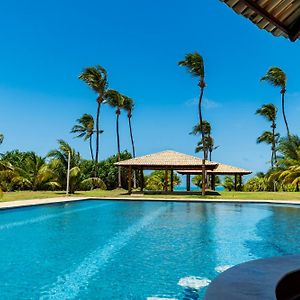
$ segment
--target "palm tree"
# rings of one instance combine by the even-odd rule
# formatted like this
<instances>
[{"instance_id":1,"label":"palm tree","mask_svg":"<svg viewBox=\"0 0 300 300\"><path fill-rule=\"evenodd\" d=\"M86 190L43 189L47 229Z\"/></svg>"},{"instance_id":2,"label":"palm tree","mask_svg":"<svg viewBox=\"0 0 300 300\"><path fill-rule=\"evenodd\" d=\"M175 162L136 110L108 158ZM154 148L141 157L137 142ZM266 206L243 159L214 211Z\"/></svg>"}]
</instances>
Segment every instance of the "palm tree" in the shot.
<instances>
[{"instance_id":1,"label":"palm tree","mask_svg":"<svg viewBox=\"0 0 300 300\"><path fill-rule=\"evenodd\" d=\"M199 80L198 85L200 89L200 94L198 104L199 123L200 127L202 136L202 140L204 141L203 123L202 112L202 102L204 91L206 84L204 78L205 76L204 61L202 57L199 53L195 52L196 53L189 53L185 55L185 59L182 61L178 62L178 66L183 66L187 68L189 73L193 76L199 77ZM206 150L206 146L204 143L204 147Z\"/></svg>"},{"instance_id":2,"label":"palm tree","mask_svg":"<svg viewBox=\"0 0 300 300\"><path fill-rule=\"evenodd\" d=\"M93 146L92 145L92 137L95 131L94 130L94 118L89 114L85 114L79 119L77 119L78 124L74 125L71 131L71 133L77 133L76 137L85 139L84 140L84 141L89 140L89 145L91 157L94 162ZM102 129L101 131L100 129L100 134L103 133Z\"/></svg>"},{"instance_id":3,"label":"palm tree","mask_svg":"<svg viewBox=\"0 0 300 300\"><path fill-rule=\"evenodd\" d=\"M0 144L2 144L4 139L4 135L0 133Z\"/></svg>"},{"instance_id":4,"label":"palm tree","mask_svg":"<svg viewBox=\"0 0 300 300\"><path fill-rule=\"evenodd\" d=\"M211 136L211 126L209 122L205 120L203 120L202 125L202 129L200 125L200 124L195 125L190 133L190 134L195 135L197 135L201 133L202 137L201 139L197 144L197 146L195 152L197 153L201 151L203 151L205 160L206 159L208 159L208 153L210 153L210 158L211 156L211 152L217 148L218 147L214 147L214 141L212 137Z\"/></svg>"},{"instance_id":5,"label":"palm tree","mask_svg":"<svg viewBox=\"0 0 300 300\"><path fill-rule=\"evenodd\" d=\"M89 67L85 68L81 74L79 75L79 79L83 80L93 91L97 93L97 100L96 98L97 103L96 124L96 142L95 165L95 172L97 176L98 170L97 166L99 158L100 136L100 113L101 105L104 101L104 95L107 88L108 83L107 78L107 72L102 66L98 65L94 67Z\"/></svg>"},{"instance_id":6,"label":"palm tree","mask_svg":"<svg viewBox=\"0 0 300 300\"><path fill-rule=\"evenodd\" d=\"M286 89L287 77L286 75L280 68L276 67L271 67L266 74L266 75L261 78L262 81L266 81L272 85L276 87L280 87L281 98L282 112L287 132L287 135L289 138L290 134L289 128L285 112L285 97Z\"/></svg>"},{"instance_id":7,"label":"palm tree","mask_svg":"<svg viewBox=\"0 0 300 300\"><path fill-rule=\"evenodd\" d=\"M123 105L124 98L123 97L120 93L115 90L109 90L105 93L105 97L107 104L116 109L116 128L117 144L118 158L118 162L120 162L121 158L120 140L119 129L119 117L121 113L121 109ZM122 187L121 180L121 169L122 168L118 167L118 187L120 188Z\"/></svg>"},{"instance_id":8,"label":"palm tree","mask_svg":"<svg viewBox=\"0 0 300 300\"><path fill-rule=\"evenodd\" d=\"M271 103L269 104L263 104L261 108L257 109L256 114L260 115L266 119L271 123L272 132L268 131L263 132L257 139L257 143L261 143L264 142L272 145L271 148L272 155L271 156L271 167L273 168L277 163L277 153L276 155L277 147L277 143L279 139L279 134L275 132L276 126L277 109L275 105Z\"/></svg>"},{"instance_id":9,"label":"palm tree","mask_svg":"<svg viewBox=\"0 0 300 300\"><path fill-rule=\"evenodd\" d=\"M269 174L269 181L275 180L279 180L282 184L283 189L285 184L290 184L296 186L296 191L299 191L300 177L300 137L292 135L287 138L281 138L279 145L279 150L282 155L278 160L278 168Z\"/></svg>"},{"instance_id":10,"label":"palm tree","mask_svg":"<svg viewBox=\"0 0 300 300\"><path fill-rule=\"evenodd\" d=\"M128 122L130 134L132 149L132 155L134 159L136 157L134 140L133 135L131 120L132 116L132 112L134 107L134 101L130 98L126 96L123 95L123 109L127 112ZM134 169L133 176L133 187L135 188L137 187L136 178L136 173Z\"/></svg>"},{"instance_id":11,"label":"palm tree","mask_svg":"<svg viewBox=\"0 0 300 300\"><path fill-rule=\"evenodd\" d=\"M54 189L60 187L60 186L54 173L49 167L46 163L46 160L33 152L28 152L22 164L22 167L15 168L16 174L12 179L12 183L17 186L21 187L23 189L29 189L34 191L39 190Z\"/></svg>"},{"instance_id":12,"label":"palm tree","mask_svg":"<svg viewBox=\"0 0 300 300\"><path fill-rule=\"evenodd\" d=\"M134 108L134 103L132 99L128 97L123 95L123 104L122 108L127 112L128 122L130 133L131 142L132 148L132 153L134 159L136 155L135 152L135 146L133 136L131 121L133 108Z\"/></svg>"}]
</instances>

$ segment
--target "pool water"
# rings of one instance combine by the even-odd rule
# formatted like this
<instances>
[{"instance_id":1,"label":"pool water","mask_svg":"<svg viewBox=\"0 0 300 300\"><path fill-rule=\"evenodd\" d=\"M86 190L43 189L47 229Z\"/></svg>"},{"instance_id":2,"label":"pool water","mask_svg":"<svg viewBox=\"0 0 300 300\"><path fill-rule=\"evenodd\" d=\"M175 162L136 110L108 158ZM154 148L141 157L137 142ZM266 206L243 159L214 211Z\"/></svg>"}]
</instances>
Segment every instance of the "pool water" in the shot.
<instances>
[{"instance_id":1,"label":"pool water","mask_svg":"<svg viewBox=\"0 0 300 300\"><path fill-rule=\"evenodd\" d=\"M141 299L201 299L207 286L219 273L236 264L258 258L298 253L300 244L300 209L295 206L255 204L152 202L108 201L88 200L84 201L5 210L0 211L0 299Z\"/></svg>"}]
</instances>

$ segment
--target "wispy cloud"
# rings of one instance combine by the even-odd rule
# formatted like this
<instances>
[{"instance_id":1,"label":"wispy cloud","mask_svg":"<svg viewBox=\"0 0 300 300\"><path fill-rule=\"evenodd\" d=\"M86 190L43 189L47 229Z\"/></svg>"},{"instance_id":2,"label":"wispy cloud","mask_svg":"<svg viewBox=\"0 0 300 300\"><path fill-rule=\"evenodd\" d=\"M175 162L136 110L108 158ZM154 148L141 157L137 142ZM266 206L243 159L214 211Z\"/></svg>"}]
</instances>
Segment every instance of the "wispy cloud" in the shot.
<instances>
[{"instance_id":1,"label":"wispy cloud","mask_svg":"<svg viewBox=\"0 0 300 300\"><path fill-rule=\"evenodd\" d=\"M215 109L221 107L221 103L218 102L211 99L205 98L204 97L202 104L204 108L209 109ZM188 106L196 106L198 104L199 98L198 100L197 96L186 101L185 104Z\"/></svg>"}]
</instances>

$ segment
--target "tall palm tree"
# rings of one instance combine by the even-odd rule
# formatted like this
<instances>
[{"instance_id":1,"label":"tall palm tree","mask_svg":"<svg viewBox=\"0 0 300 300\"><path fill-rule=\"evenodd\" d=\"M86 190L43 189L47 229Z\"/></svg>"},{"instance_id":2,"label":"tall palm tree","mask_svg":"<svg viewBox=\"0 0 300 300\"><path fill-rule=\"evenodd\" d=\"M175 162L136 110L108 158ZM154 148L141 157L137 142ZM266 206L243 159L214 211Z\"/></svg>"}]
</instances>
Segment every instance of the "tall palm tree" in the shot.
<instances>
[{"instance_id":1,"label":"tall palm tree","mask_svg":"<svg viewBox=\"0 0 300 300\"><path fill-rule=\"evenodd\" d=\"M202 107L202 102L205 86L206 88L205 77L204 61L201 55L197 52L193 53L189 53L185 55L185 59L179 62L178 63L179 66L183 66L187 68L189 73L193 76L195 76L199 78L199 80L198 85L200 89L200 93L199 97L198 106L199 122L202 136L202 140L205 141L204 136L203 128ZM204 147L206 150L206 146L204 143Z\"/></svg>"},{"instance_id":2,"label":"tall palm tree","mask_svg":"<svg viewBox=\"0 0 300 300\"><path fill-rule=\"evenodd\" d=\"M279 134L275 132L276 128L277 109L275 105L271 103L267 104L265 104L256 111L256 115L257 114L263 117L268 121L271 122L271 126L272 132L268 131L263 132L257 139L257 143L261 143L264 142L272 145L271 148L272 155L271 156L271 167L273 168L277 163L277 153L276 155L277 147L277 143L279 139Z\"/></svg>"},{"instance_id":3,"label":"tall palm tree","mask_svg":"<svg viewBox=\"0 0 300 300\"><path fill-rule=\"evenodd\" d=\"M118 158L118 162L120 162L121 158L120 140L119 129L119 118L121 113L121 109L123 105L124 98L123 97L120 93L115 90L109 90L105 93L105 97L107 104L116 109L116 128L117 144ZM121 169L122 168L118 167L118 187L120 188L122 187L121 182Z\"/></svg>"},{"instance_id":4,"label":"tall palm tree","mask_svg":"<svg viewBox=\"0 0 300 300\"><path fill-rule=\"evenodd\" d=\"M280 87L282 111L283 116L287 132L287 136L290 137L290 133L288 124L285 112L285 97L286 89L287 77L286 75L280 68L276 67L271 67L266 74L266 75L261 78L262 81L266 81L272 85L276 87Z\"/></svg>"},{"instance_id":5,"label":"tall palm tree","mask_svg":"<svg viewBox=\"0 0 300 300\"><path fill-rule=\"evenodd\" d=\"M84 140L84 141L89 140L89 145L91 157L94 162L93 146L92 145L92 137L95 131L94 130L94 119L92 115L88 114L84 114L80 119L76 119L78 124L74 125L71 131L71 133L73 133L77 134L76 137L85 139ZM100 129L100 134L103 133L102 129L101 131Z\"/></svg>"},{"instance_id":6,"label":"tall palm tree","mask_svg":"<svg viewBox=\"0 0 300 300\"><path fill-rule=\"evenodd\" d=\"M94 67L89 67L85 68L81 74L79 75L79 79L83 80L93 91L97 93L97 100L96 98L97 103L96 124L96 142L95 165L95 172L98 176L98 169L97 167L99 158L100 136L100 113L101 105L104 101L104 95L106 91L108 85L107 76L107 72L102 66L98 65Z\"/></svg>"},{"instance_id":7,"label":"tall palm tree","mask_svg":"<svg viewBox=\"0 0 300 300\"><path fill-rule=\"evenodd\" d=\"M130 98L126 96L123 95L123 106L122 108L127 112L128 122L130 134L132 149L132 155L134 159L136 156L135 149L135 145L133 135L131 120L132 116L132 112L134 108L134 101ZM133 175L133 187L136 188L137 186L136 177L136 173L134 170Z\"/></svg>"},{"instance_id":8,"label":"tall palm tree","mask_svg":"<svg viewBox=\"0 0 300 300\"><path fill-rule=\"evenodd\" d=\"M134 159L136 155L135 151L135 147L133 135L131 120L132 116L132 112L134 107L134 101L130 98L126 96L123 95L123 104L122 108L127 112L128 122L130 133L131 142L132 148L132 154Z\"/></svg>"}]
</instances>

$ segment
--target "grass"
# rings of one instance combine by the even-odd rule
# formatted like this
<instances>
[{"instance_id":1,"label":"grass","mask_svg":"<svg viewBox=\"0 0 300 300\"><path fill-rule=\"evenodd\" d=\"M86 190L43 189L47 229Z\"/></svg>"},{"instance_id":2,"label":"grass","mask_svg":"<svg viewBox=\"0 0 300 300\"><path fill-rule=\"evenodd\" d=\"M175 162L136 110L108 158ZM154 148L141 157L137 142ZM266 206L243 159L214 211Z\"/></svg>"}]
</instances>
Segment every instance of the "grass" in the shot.
<instances>
[{"instance_id":1,"label":"grass","mask_svg":"<svg viewBox=\"0 0 300 300\"><path fill-rule=\"evenodd\" d=\"M200 195L180 195L172 194L174 195L167 194L145 195L145 197L153 198L174 199L208 199L227 199L258 200L300 200L300 193L292 192L232 192L224 191L217 195L208 195L204 197ZM24 200L43 198L64 197L65 193L61 191L19 191L15 192L10 192L4 193L1 202L9 201ZM120 189L109 191L97 190L77 192L72 196L87 197L95 197L128 198L129 196L126 190ZM136 197L138 199L143 197L141 194L137 195L133 194L132 197Z\"/></svg>"}]
</instances>

